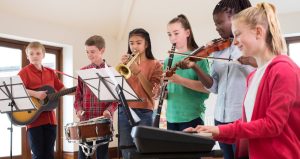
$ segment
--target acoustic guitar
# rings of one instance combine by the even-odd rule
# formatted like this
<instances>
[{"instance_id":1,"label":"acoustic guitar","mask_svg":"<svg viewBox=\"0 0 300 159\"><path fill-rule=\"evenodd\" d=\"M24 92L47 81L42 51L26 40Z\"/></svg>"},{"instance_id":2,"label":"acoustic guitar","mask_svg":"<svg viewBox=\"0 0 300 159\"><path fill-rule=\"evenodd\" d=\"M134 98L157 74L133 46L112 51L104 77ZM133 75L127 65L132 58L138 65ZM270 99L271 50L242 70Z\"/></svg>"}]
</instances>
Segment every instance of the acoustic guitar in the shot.
<instances>
[{"instance_id":1,"label":"acoustic guitar","mask_svg":"<svg viewBox=\"0 0 300 159\"><path fill-rule=\"evenodd\" d=\"M63 96L64 95L69 94L76 91L76 86L57 92L54 91L56 90L52 87L47 85L34 90L37 91L47 91L47 96L44 100L40 100L34 97L31 97L31 99L36 108L36 110L30 110L8 113L10 119L13 124L21 126L29 124L36 120L39 115L44 111L51 111L57 107L59 103L59 97Z\"/></svg>"}]
</instances>

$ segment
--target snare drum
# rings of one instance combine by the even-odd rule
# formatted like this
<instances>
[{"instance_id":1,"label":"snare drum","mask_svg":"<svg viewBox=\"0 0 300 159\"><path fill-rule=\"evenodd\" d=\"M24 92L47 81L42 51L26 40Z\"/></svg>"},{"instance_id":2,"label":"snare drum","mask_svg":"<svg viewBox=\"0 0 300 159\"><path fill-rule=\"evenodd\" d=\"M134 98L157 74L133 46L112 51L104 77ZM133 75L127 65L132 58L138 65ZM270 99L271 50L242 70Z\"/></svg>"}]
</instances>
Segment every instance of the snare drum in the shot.
<instances>
[{"instance_id":1,"label":"snare drum","mask_svg":"<svg viewBox=\"0 0 300 159\"><path fill-rule=\"evenodd\" d=\"M112 128L110 119L106 118L100 118L96 119L93 119L86 121L71 123L67 124L65 127L65 131L66 139L70 142L82 143L83 142L89 142L97 140L111 140L112 136Z\"/></svg>"}]
</instances>

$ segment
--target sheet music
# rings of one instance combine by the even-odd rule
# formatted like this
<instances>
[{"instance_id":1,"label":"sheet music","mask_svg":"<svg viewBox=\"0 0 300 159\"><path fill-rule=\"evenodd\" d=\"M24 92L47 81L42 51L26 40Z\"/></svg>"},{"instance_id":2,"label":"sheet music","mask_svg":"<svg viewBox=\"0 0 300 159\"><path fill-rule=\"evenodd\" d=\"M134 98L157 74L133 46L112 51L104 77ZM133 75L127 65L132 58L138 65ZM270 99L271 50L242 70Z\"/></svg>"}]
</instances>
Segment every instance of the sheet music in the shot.
<instances>
[{"instance_id":1,"label":"sheet music","mask_svg":"<svg viewBox=\"0 0 300 159\"><path fill-rule=\"evenodd\" d=\"M105 70L108 75L113 82L115 87L113 88L116 88L119 83L117 81L114 75L110 70L106 62L105 63Z\"/></svg>"},{"instance_id":2,"label":"sheet music","mask_svg":"<svg viewBox=\"0 0 300 159\"><path fill-rule=\"evenodd\" d=\"M20 77L18 76L13 76L11 77L1 77L0 80L0 112L2 113L11 111L11 107L7 105L12 102L11 101L6 90L4 83L6 84L9 91L12 92L12 96L14 100L17 107L22 111L27 110L31 110L36 109L31 99L26 91L26 89ZM13 106L13 111L17 111L18 110L14 107Z\"/></svg>"},{"instance_id":3,"label":"sheet music","mask_svg":"<svg viewBox=\"0 0 300 159\"><path fill-rule=\"evenodd\" d=\"M116 86L119 84L116 79L112 72L110 70L106 63L105 64L105 70L107 74L108 74L110 78L114 83L115 87ZM129 109L133 119L134 119L135 122L139 122L141 120L135 112L129 107Z\"/></svg>"},{"instance_id":4,"label":"sheet music","mask_svg":"<svg viewBox=\"0 0 300 159\"><path fill-rule=\"evenodd\" d=\"M112 74L115 78L115 82L109 76L105 69L106 68L96 69L92 69L80 70L77 72L80 77L86 82L88 86L91 90L98 98L99 100L104 101L114 101L119 100L117 92L116 93L115 88L116 86L114 82L119 83L122 88L123 88L123 92L125 97L128 101L137 101L141 100L136 94L132 88L129 85L116 70L112 67L108 67L107 69L111 71ZM99 78L97 74L99 74L107 84L110 89L112 92L109 91L104 84Z\"/></svg>"}]
</instances>

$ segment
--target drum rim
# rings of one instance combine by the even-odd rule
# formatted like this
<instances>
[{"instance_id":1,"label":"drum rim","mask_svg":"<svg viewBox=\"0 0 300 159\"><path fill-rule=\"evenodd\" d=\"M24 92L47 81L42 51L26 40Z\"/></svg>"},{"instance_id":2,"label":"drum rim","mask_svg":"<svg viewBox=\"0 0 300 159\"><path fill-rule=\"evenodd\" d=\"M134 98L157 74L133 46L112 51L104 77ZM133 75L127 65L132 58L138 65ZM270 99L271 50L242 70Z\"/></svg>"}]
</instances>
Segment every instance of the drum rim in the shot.
<instances>
[{"instance_id":1,"label":"drum rim","mask_svg":"<svg viewBox=\"0 0 300 159\"><path fill-rule=\"evenodd\" d=\"M99 123L101 124L106 123L110 124L111 122L111 120L107 118L100 118L102 119L93 120L89 120L77 122L70 123L66 124L65 128L66 127L72 127L77 126L88 125L99 124Z\"/></svg>"},{"instance_id":2,"label":"drum rim","mask_svg":"<svg viewBox=\"0 0 300 159\"><path fill-rule=\"evenodd\" d=\"M108 140L103 142L111 142L112 140L113 134L107 134L107 135L100 137L93 137L85 138L85 141L82 140L84 139L74 140L76 139L71 139L67 137L66 138L67 141L69 142L76 143L80 143L89 142L101 140Z\"/></svg>"}]
</instances>

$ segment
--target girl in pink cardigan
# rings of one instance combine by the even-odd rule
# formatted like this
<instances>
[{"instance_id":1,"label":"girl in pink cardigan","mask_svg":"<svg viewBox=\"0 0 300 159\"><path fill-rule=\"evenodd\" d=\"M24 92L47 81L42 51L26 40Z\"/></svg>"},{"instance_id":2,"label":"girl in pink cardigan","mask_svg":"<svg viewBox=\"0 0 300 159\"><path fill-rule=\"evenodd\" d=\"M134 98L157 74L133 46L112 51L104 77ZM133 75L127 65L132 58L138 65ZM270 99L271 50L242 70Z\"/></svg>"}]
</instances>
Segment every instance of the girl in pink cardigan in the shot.
<instances>
[{"instance_id":1,"label":"girl in pink cardigan","mask_svg":"<svg viewBox=\"0 0 300 159\"><path fill-rule=\"evenodd\" d=\"M247 9L234 16L232 20L232 29L234 36L234 44L238 46L245 56L252 56L256 59L258 66L257 70L253 72L248 76L247 83L248 89L244 100L243 113L242 119L228 125L212 126L199 126L195 128L189 128L184 131L195 131L212 133L214 139L220 141L227 143L237 143L236 158L267 159L279 158L292 159L300 159L300 129L299 125L300 121L300 68L287 56L280 54L286 50L285 42L280 31L280 28L274 5L267 3L260 3L255 6Z\"/></svg>"}]
</instances>

